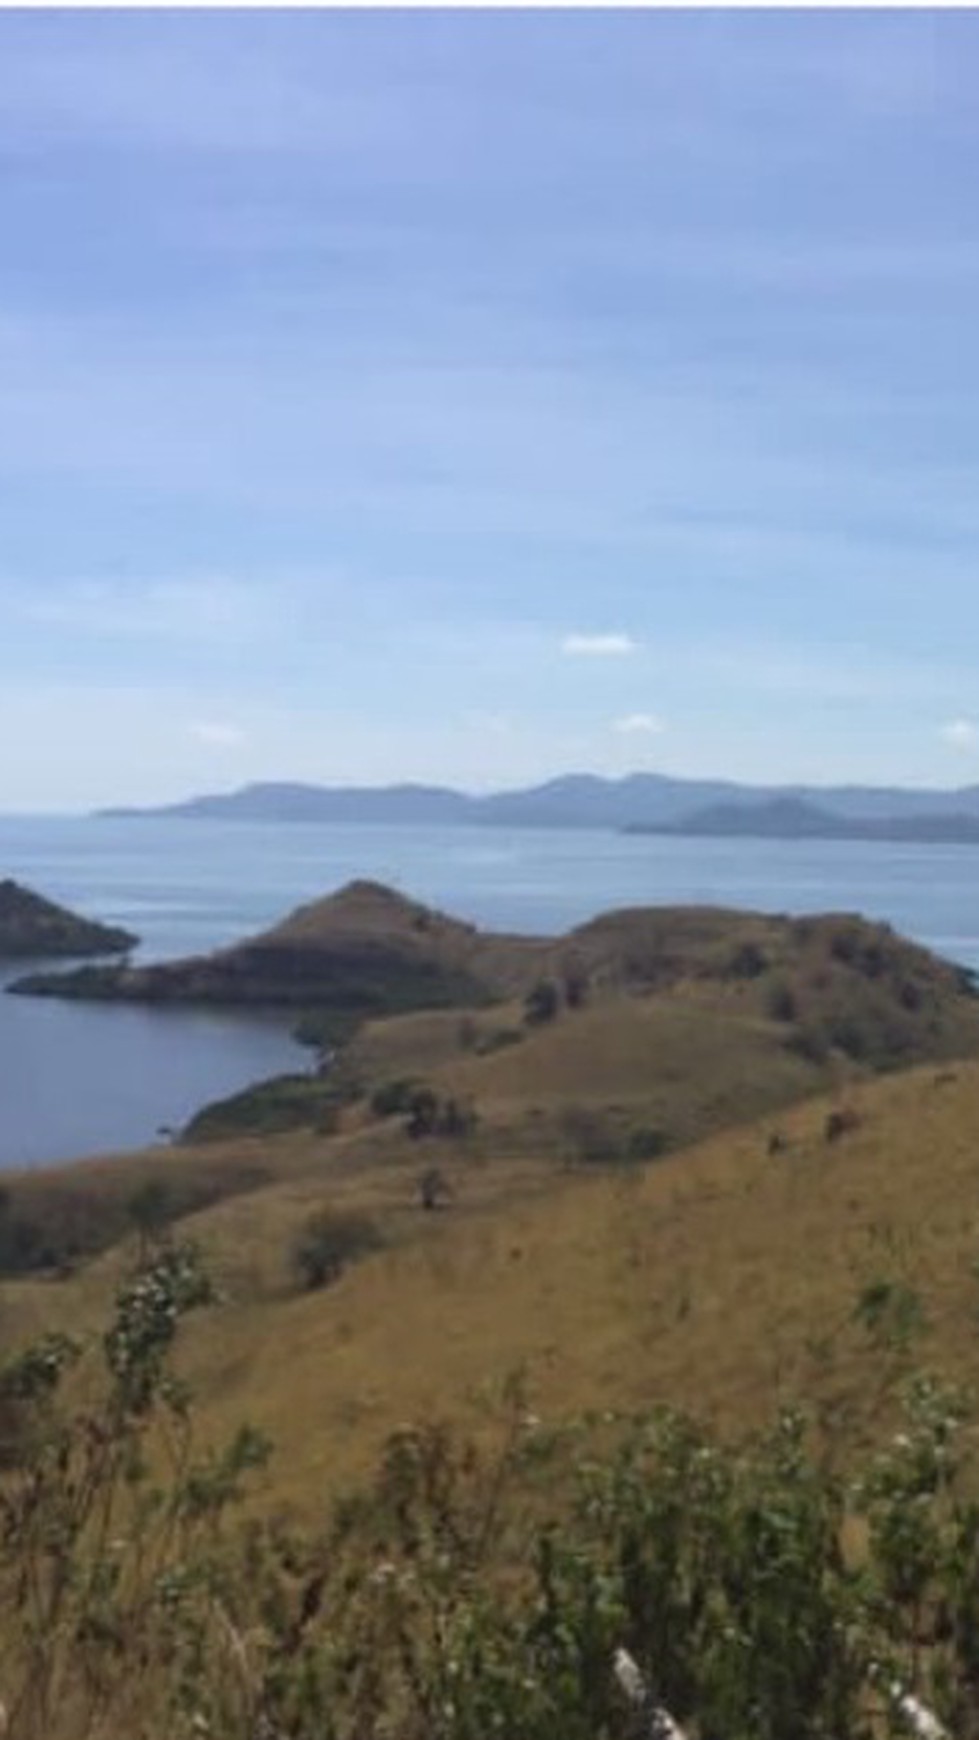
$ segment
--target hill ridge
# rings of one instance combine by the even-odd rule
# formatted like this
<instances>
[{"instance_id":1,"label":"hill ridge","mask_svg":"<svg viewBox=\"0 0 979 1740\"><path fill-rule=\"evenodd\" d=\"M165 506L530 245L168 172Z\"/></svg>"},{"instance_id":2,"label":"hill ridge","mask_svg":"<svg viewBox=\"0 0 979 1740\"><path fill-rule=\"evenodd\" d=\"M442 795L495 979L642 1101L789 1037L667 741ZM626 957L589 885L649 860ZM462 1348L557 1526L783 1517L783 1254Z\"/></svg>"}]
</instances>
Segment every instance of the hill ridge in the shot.
<instances>
[{"instance_id":1,"label":"hill ridge","mask_svg":"<svg viewBox=\"0 0 979 1740\"><path fill-rule=\"evenodd\" d=\"M198 796L167 805L103 810L96 814L115 819L161 816L185 819L247 820L283 824L291 822L384 823L391 825L479 825L627 828L682 822L699 810L722 803L745 807L778 799L794 799L817 805L836 817L870 823L892 817L907 823L956 813L979 820L979 785L971 784L952 790L849 785L815 786L800 782L770 785L705 778L691 779L650 771L611 776L570 772L526 787L475 794L436 784L405 782L376 786L265 781L251 783L232 791Z\"/></svg>"}]
</instances>

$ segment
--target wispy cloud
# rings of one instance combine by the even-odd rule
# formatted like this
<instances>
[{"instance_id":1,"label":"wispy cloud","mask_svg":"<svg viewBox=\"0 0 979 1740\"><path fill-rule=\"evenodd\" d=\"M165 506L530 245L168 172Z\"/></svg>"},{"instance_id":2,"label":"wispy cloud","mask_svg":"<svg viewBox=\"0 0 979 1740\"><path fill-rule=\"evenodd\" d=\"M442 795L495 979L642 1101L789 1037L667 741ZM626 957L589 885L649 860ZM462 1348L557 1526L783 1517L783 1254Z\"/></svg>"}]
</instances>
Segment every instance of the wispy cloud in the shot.
<instances>
[{"instance_id":1,"label":"wispy cloud","mask_svg":"<svg viewBox=\"0 0 979 1740\"><path fill-rule=\"evenodd\" d=\"M959 718L948 722L940 728L940 736L947 744L959 750L970 751L979 747L979 725L966 718Z\"/></svg>"},{"instance_id":2,"label":"wispy cloud","mask_svg":"<svg viewBox=\"0 0 979 1740\"><path fill-rule=\"evenodd\" d=\"M608 657L628 655L636 650L638 644L629 634L618 632L607 632L603 633L571 633L565 636L561 643L561 652L567 656Z\"/></svg>"},{"instance_id":3,"label":"wispy cloud","mask_svg":"<svg viewBox=\"0 0 979 1740\"><path fill-rule=\"evenodd\" d=\"M612 729L621 735L660 735L666 728L663 720L656 715L646 712L636 712L619 717L612 722Z\"/></svg>"},{"instance_id":4,"label":"wispy cloud","mask_svg":"<svg viewBox=\"0 0 979 1740\"><path fill-rule=\"evenodd\" d=\"M205 746L221 749L238 749L246 743L246 735L239 727L229 722L216 720L201 720L190 723L189 734Z\"/></svg>"}]
</instances>

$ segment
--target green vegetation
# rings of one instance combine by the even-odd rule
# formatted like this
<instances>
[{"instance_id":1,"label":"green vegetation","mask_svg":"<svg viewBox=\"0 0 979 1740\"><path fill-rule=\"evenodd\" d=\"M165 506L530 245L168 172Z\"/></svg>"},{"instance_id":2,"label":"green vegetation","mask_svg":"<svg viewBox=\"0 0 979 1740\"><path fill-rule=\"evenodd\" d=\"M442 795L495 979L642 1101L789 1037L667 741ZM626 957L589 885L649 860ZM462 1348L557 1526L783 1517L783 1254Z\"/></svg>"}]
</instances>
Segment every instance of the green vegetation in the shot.
<instances>
[{"instance_id":1,"label":"green vegetation","mask_svg":"<svg viewBox=\"0 0 979 1740\"><path fill-rule=\"evenodd\" d=\"M213 1163L197 1155L189 1166L159 1160L133 1165L121 1160L99 1167L66 1167L10 1176L0 1190L0 1277L47 1273L65 1276L103 1251L135 1234L144 1248L174 1223L232 1196L260 1188L271 1176L269 1167L256 1159L229 1155Z\"/></svg>"},{"instance_id":2,"label":"green vegetation","mask_svg":"<svg viewBox=\"0 0 979 1740\"><path fill-rule=\"evenodd\" d=\"M324 1135L332 1135L337 1128L343 1097L328 1080L307 1075L283 1075L260 1082L220 1101L210 1103L192 1118L183 1132L182 1140L190 1143L226 1140L237 1135L259 1136L310 1127Z\"/></svg>"},{"instance_id":3,"label":"green vegetation","mask_svg":"<svg viewBox=\"0 0 979 1740\"><path fill-rule=\"evenodd\" d=\"M383 1241L376 1225L366 1215L338 1212L325 1208L316 1211L307 1219L293 1245L291 1256L292 1269L302 1286L310 1291L335 1282L351 1263L381 1247Z\"/></svg>"},{"instance_id":4,"label":"green vegetation","mask_svg":"<svg viewBox=\"0 0 979 1740\"><path fill-rule=\"evenodd\" d=\"M767 1429L727 1440L671 1408L631 1417L616 1412L549 1427L530 1411L521 1385L512 1379L477 1443L434 1423L398 1428L370 1479L303 1529L253 1510L257 1482L269 1465L269 1441L246 1425L218 1444L200 1446L192 1392L172 1367L177 1332L215 1299L193 1247L173 1245L119 1283L107 1332L88 1344L51 1334L0 1369L0 1675L9 1740L239 1740L246 1734L305 1740L480 1740L494 1732L529 1740L632 1740L641 1711L668 1710L691 1736L762 1740L897 1740L917 1710L920 1731L973 1735L979 1635L979 1515L963 1397L925 1375L905 1380L898 1427L841 1464L801 1412L782 1409Z\"/></svg>"}]
</instances>

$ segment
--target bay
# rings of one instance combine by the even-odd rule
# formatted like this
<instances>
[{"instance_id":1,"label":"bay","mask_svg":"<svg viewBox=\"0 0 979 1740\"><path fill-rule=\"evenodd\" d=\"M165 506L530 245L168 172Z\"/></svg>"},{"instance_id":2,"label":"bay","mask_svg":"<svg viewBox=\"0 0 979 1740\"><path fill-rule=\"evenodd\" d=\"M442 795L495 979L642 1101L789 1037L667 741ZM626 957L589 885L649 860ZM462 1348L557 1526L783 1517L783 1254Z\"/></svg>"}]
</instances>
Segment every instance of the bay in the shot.
<instances>
[{"instance_id":1,"label":"bay","mask_svg":"<svg viewBox=\"0 0 979 1740\"><path fill-rule=\"evenodd\" d=\"M327 893L353 877L371 877L480 925L512 931L556 933L617 905L709 903L774 912L854 911L882 920L955 961L979 971L979 847L869 842L681 839L594 831L231 823L158 819L22 818L0 816L0 876L8 875L86 914L131 928L143 939L135 959L148 960L207 951L266 927L296 905ZM200 1104L263 1076L306 1066L307 1056L291 1041L286 1019L250 1014L76 1004L0 996L0 1167L35 1164L145 1144L164 1126L179 1126ZM0 983L25 969L5 967Z\"/></svg>"}]
</instances>

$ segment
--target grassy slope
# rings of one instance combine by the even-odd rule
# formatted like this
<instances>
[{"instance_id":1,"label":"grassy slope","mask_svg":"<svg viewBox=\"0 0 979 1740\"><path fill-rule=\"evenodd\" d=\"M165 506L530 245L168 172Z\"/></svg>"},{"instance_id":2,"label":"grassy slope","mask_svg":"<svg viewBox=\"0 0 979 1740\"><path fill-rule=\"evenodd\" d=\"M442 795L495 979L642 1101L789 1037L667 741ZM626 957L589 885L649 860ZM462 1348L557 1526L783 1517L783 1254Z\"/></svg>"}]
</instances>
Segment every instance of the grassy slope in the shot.
<instances>
[{"instance_id":1,"label":"grassy slope","mask_svg":"<svg viewBox=\"0 0 979 1740\"><path fill-rule=\"evenodd\" d=\"M13 1207L76 1189L118 1210L150 1168L187 1188L228 1183L230 1194L179 1223L202 1242L227 1296L224 1306L191 1329L188 1360L213 1428L250 1416L281 1444L276 1491L304 1503L359 1471L397 1422L434 1411L475 1411L480 1394L522 1366L544 1411L669 1400L745 1423L768 1411L776 1394L808 1390L855 1416L873 1405L867 1376L880 1362L849 1318L858 1287L879 1278L921 1286L935 1323L934 1346L963 1372L979 1344L971 1263L979 1251L978 1162L970 1139L979 1111L979 1064L959 1064L948 1082L934 1065L876 1081L837 1048L814 1062L785 1045L801 1028L829 1034L841 1014L885 1063L908 1049L935 1059L979 1049L979 1002L962 993L954 971L882 930L838 918L799 923L704 913L616 915L576 934L593 981L588 1001L504 1049L477 1056L472 1038L519 1020L519 1003L474 1013L464 1041L458 1012L414 1014L364 1027L344 1064L366 1084L419 1072L442 1094L475 1099L481 1120L473 1140L411 1142L398 1119L371 1122L362 1103L347 1110L339 1136L303 1132L179 1149L11 1181ZM288 1248L311 1210L325 1204L375 1215L390 1245L323 1294L298 1296L288 1274ZM116 1250L64 1281L10 1281L0 1288L4 1340L20 1341L43 1325L95 1326L125 1252ZM568 1168L567 1114L585 1106L619 1129L663 1125L676 1144L712 1138L642 1170ZM427 1216L417 1205L417 1174L434 1163L447 1173L456 1193L449 1211ZM836 1145L823 1140L826 1109L844 1093L865 1121ZM799 1009L792 1023L766 1016L773 986L790 987ZM773 1118L743 1124L768 1108L790 1145L768 1154ZM787 1104L830 1088L835 1100ZM764 957L736 967L747 942Z\"/></svg>"},{"instance_id":2,"label":"grassy slope","mask_svg":"<svg viewBox=\"0 0 979 1740\"><path fill-rule=\"evenodd\" d=\"M396 1423L437 1411L475 1413L480 1394L523 1367L539 1409L548 1414L670 1400L742 1425L762 1418L777 1398L812 1393L860 1427L872 1411L880 1356L851 1315L859 1288L876 1279L898 1280L919 1290L931 1323L925 1349L941 1366L971 1380L979 1350L978 1294L973 1268L979 1246L979 1164L972 1136L979 1113L979 1066L970 1064L941 1086L931 1070L860 1087L853 1096L864 1122L838 1144L823 1140L825 1105L814 1101L783 1120L792 1147L770 1157L761 1127L722 1137L638 1174L552 1180L546 1191L504 1202L478 1178L455 1210L438 1217L416 1216L407 1242L352 1271L324 1296L258 1298L272 1228L284 1232L300 1201L319 1194L310 1182L267 1200L241 1198L199 1221L229 1273L252 1254L251 1303L233 1304L198 1332L191 1364L223 1427L246 1411L282 1442L282 1489L301 1499L360 1468ZM392 1179L339 1190L338 1197L380 1203L396 1194Z\"/></svg>"},{"instance_id":3,"label":"grassy slope","mask_svg":"<svg viewBox=\"0 0 979 1740\"><path fill-rule=\"evenodd\" d=\"M518 1165L474 1168L452 1211L429 1217L410 1205L397 1167L325 1176L316 1170L317 1146L287 1145L293 1177L261 1192L227 1201L186 1223L204 1245L227 1293L224 1305L188 1331L188 1367L199 1389L206 1426L224 1431L247 1415L279 1444L273 1496L305 1506L364 1471L385 1435L401 1421L436 1413L477 1418L484 1397L522 1368L538 1410L549 1416L668 1400L739 1426L767 1417L774 1402L804 1393L821 1401L852 1437L873 1416L881 1356L851 1316L858 1289L874 1279L898 1280L919 1290L929 1319L922 1356L968 1381L974 1374L979 1341L975 1263L979 1242L979 1162L972 1134L979 1119L979 1065L969 1063L941 1082L932 1068L861 1085L849 1096L864 1121L837 1144L823 1140L826 1102L812 1101L781 1118L790 1148L769 1156L765 1124L726 1135L639 1172L544 1178ZM283 1251L309 1208L325 1200L375 1211L395 1243L322 1294L296 1295L286 1283ZM114 1254L65 1284L20 1283L3 1288L8 1323L26 1331L43 1322L94 1323L120 1258Z\"/></svg>"}]
</instances>

